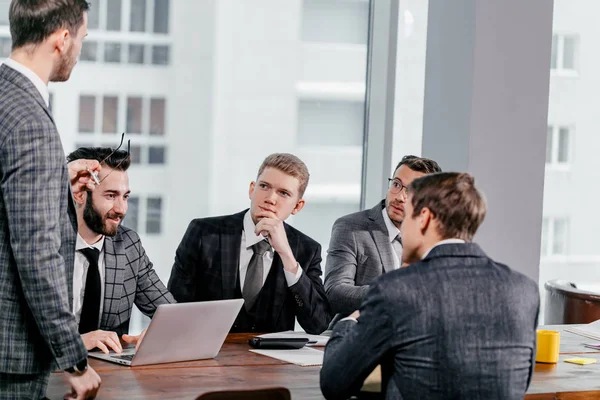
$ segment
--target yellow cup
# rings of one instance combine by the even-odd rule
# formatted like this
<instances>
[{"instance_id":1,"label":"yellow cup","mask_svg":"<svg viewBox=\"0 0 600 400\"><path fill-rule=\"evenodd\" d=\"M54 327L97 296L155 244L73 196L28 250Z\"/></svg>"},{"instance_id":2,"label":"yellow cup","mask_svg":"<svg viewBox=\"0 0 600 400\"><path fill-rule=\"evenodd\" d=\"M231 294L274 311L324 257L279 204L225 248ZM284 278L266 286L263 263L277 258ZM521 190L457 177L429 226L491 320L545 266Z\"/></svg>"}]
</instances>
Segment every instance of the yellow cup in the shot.
<instances>
[{"instance_id":1,"label":"yellow cup","mask_svg":"<svg viewBox=\"0 0 600 400\"><path fill-rule=\"evenodd\" d=\"M558 331L548 330L537 330L537 345L536 362L545 363L557 363L559 358L560 338L560 334Z\"/></svg>"}]
</instances>

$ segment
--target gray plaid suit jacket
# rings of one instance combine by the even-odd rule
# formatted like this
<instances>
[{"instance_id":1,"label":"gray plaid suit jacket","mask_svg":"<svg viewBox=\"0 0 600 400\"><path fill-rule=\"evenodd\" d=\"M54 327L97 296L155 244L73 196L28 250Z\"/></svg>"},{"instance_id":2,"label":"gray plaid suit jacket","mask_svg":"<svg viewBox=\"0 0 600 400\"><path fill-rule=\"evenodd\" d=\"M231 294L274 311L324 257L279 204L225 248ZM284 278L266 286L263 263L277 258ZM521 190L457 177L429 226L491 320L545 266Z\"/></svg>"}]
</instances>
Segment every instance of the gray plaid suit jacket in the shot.
<instances>
[{"instance_id":1,"label":"gray plaid suit jacket","mask_svg":"<svg viewBox=\"0 0 600 400\"><path fill-rule=\"evenodd\" d=\"M129 228L121 226L118 230L117 235L113 237L106 236L104 246L105 268L105 283L103 311L99 329L110 331L114 331L119 335L128 333L129 324L133 303L137 306L140 311L149 317L153 316L159 304L175 303L174 299L156 274L137 233Z\"/></svg>"},{"instance_id":2,"label":"gray plaid suit jacket","mask_svg":"<svg viewBox=\"0 0 600 400\"><path fill-rule=\"evenodd\" d=\"M376 365L381 364L382 374L382 391L387 399L420 400L430 399L447 400L465 399L472 400L522 400L531 379L535 365L535 348L539 295L537 283L520 273L490 259L476 243L445 244L434 247L423 260L385 274L373 282L361 305L358 323L350 320L337 322L325 350L320 379L323 394L328 399L345 399L358 392L366 378Z\"/></svg>"},{"instance_id":3,"label":"gray plaid suit jacket","mask_svg":"<svg viewBox=\"0 0 600 400\"><path fill-rule=\"evenodd\" d=\"M239 260L245 210L237 214L192 220L176 252L175 260L168 285L169 289L178 302L187 302L229 299L241 297L241 292L236 294L239 271ZM269 275L274 274L276 283L274 290L264 294L269 298L263 304L270 305L258 313L259 324L256 329L273 332L278 331L293 330L296 316L301 326L309 333L320 333L326 329L331 317L321 279L321 246L312 239L285 223L286 234L293 253L303 270L300 280L291 287L287 286L280 257L276 253ZM253 327L239 326L236 331L251 331Z\"/></svg>"},{"instance_id":4,"label":"gray plaid suit jacket","mask_svg":"<svg viewBox=\"0 0 600 400\"><path fill-rule=\"evenodd\" d=\"M70 301L76 232L76 219L62 144L51 115L38 91L26 77L3 64L0 68L0 303L0 373L45 373L52 367L59 369L69 368L88 355L80 337Z\"/></svg>"},{"instance_id":5,"label":"gray plaid suit jacket","mask_svg":"<svg viewBox=\"0 0 600 400\"><path fill-rule=\"evenodd\" d=\"M393 251L389 239L388 231L383 218L382 211L385 202L384 200L371 209L358 212L341 217L333 225L327 259L324 285L333 312L346 315L358 309L372 282L381 275L394 269Z\"/></svg>"}]
</instances>

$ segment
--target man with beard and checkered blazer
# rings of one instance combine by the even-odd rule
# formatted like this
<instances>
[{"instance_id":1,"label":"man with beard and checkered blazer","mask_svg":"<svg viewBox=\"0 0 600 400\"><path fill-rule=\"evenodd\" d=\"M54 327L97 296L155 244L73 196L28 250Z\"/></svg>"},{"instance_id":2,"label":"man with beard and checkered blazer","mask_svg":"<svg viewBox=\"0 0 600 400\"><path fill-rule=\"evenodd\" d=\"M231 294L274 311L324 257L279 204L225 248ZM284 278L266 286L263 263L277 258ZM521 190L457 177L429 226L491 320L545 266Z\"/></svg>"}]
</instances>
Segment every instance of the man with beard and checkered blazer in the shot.
<instances>
[{"instance_id":1,"label":"man with beard and checkered blazer","mask_svg":"<svg viewBox=\"0 0 600 400\"><path fill-rule=\"evenodd\" d=\"M137 233L133 230L121 225L127 212L130 193L128 173L131 159L127 151L96 147L92 148L80 148L68 155L67 159L70 163L80 159L97 160L103 166L98 176L100 183L92 192L81 192L74 195L78 225L72 292L73 296L73 311L79 325L79 331L88 350L98 348L106 353L110 350L121 352L122 348L119 339L121 335L126 342L139 344L145 334L145 330L138 336L127 335L133 304L146 316L152 317L160 304L176 303L174 299L157 275Z\"/></svg>"}]
</instances>

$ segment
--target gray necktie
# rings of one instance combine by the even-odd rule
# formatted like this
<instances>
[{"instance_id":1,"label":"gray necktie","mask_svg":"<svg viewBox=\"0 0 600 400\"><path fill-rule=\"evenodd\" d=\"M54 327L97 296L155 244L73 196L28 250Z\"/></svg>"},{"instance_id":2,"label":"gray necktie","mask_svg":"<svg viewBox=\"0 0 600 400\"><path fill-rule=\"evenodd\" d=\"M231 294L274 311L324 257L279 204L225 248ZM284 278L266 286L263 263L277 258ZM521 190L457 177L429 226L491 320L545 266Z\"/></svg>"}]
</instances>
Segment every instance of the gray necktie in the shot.
<instances>
[{"instance_id":1,"label":"gray necktie","mask_svg":"<svg viewBox=\"0 0 600 400\"><path fill-rule=\"evenodd\" d=\"M261 241L251 246L254 252L250 261L246 272L242 294L245 301L245 305L246 309L251 309L263 285L263 255L271 247L267 240L261 240Z\"/></svg>"},{"instance_id":2,"label":"gray necktie","mask_svg":"<svg viewBox=\"0 0 600 400\"><path fill-rule=\"evenodd\" d=\"M396 254L397 254L399 262L399 266L403 265L402 264L402 240L400 236L400 234L398 234L394 239L392 242L392 247Z\"/></svg>"}]
</instances>

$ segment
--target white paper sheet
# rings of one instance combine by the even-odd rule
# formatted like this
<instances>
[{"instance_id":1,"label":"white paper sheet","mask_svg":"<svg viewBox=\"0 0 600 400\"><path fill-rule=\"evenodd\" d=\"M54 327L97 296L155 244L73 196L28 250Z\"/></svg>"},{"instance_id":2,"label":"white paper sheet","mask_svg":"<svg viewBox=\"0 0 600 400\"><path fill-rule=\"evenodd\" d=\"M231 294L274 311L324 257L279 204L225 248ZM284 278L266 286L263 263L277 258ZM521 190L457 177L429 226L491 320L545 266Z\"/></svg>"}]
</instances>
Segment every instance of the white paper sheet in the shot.
<instances>
[{"instance_id":1,"label":"white paper sheet","mask_svg":"<svg viewBox=\"0 0 600 400\"><path fill-rule=\"evenodd\" d=\"M305 332L287 331L282 332L270 333L259 335L259 337L268 338L307 338L311 342L317 342L313 344L307 344L307 346L325 346L330 337L326 336L306 334Z\"/></svg>"},{"instance_id":2,"label":"white paper sheet","mask_svg":"<svg viewBox=\"0 0 600 400\"><path fill-rule=\"evenodd\" d=\"M301 366L321 366L323 362L323 351L311 348L304 347L300 349L282 350L273 350L251 349L249 351L266 356L270 357Z\"/></svg>"},{"instance_id":3,"label":"white paper sheet","mask_svg":"<svg viewBox=\"0 0 600 400\"><path fill-rule=\"evenodd\" d=\"M575 334L600 341L600 320L578 327L573 327L565 328L565 330Z\"/></svg>"}]
</instances>

